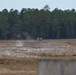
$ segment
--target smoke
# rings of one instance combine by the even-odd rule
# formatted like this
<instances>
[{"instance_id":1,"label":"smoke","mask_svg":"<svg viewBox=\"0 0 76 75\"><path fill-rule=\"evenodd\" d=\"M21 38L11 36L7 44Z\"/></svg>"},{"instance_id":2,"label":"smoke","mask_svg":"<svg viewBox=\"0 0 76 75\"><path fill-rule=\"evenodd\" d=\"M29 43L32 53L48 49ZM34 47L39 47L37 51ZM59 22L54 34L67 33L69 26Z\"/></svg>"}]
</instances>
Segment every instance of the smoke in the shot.
<instances>
[{"instance_id":1,"label":"smoke","mask_svg":"<svg viewBox=\"0 0 76 75\"><path fill-rule=\"evenodd\" d=\"M28 40L33 39L29 34L30 33L24 32L23 33L24 38Z\"/></svg>"},{"instance_id":2,"label":"smoke","mask_svg":"<svg viewBox=\"0 0 76 75\"><path fill-rule=\"evenodd\" d=\"M17 39L21 39L21 35L19 34L17 34Z\"/></svg>"},{"instance_id":3,"label":"smoke","mask_svg":"<svg viewBox=\"0 0 76 75\"><path fill-rule=\"evenodd\" d=\"M16 42L16 46L19 47L23 47L24 45L25 44L21 41L17 40Z\"/></svg>"},{"instance_id":4,"label":"smoke","mask_svg":"<svg viewBox=\"0 0 76 75\"><path fill-rule=\"evenodd\" d=\"M30 33L24 32L21 34L17 34L17 39L20 39L18 40L23 39L24 39L28 40L33 39L29 34Z\"/></svg>"}]
</instances>

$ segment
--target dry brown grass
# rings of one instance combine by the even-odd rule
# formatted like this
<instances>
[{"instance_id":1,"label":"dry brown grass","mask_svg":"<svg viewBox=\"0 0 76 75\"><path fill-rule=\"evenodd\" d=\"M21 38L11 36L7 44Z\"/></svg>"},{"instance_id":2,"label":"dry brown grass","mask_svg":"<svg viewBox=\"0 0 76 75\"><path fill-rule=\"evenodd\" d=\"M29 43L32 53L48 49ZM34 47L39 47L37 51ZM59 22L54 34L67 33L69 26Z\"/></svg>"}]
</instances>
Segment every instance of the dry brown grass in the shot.
<instances>
[{"instance_id":1,"label":"dry brown grass","mask_svg":"<svg viewBox=\"0 0 76 75\"><path fill-rule=\"evenodd\" d=\"M26 72L28 73L24 72L26 73L0 73L0 75L38 75L35 73L30 73Z\"/></svg>"},{"instance_id":2,"label":"dry brown grass","mask_svg":"<svg viewBox=\"0 0 76 75\"><path fill-rule=\"evenodd\" d=\"M34 40L20 40L22 41L24 45L22 47L20 46L16 46L17 42L17 40L1 40L0 43L0 50L3 54L4 52L5 51L6 51L5 53L8 51L8 52L10 51L12 52L11 55L6 54L6 55L4 54L0 57L0 75L37 75L37 58L36 60L35 56L38 58L43 58L41 57L45 58L49 58L53 57L51 58L55 57L53 58L59 57L63 57L68 54L69 56L70 54L68 53L72 53L73 56L73 54L76 55L76 39L67 39L63 40L65 39L59 40L55 40L55 39L53 40L44 40L40 41ZM39 49L37 48L44 48L48 49L46 48L52 49L49 51L46 50L46 53L44 50L40 52L41 51L35 52L30 51L30 52L27 50L20 50L23 48L28 48L26 49L30 48L34 49L33 48ZM22 54L23 55L24 53L24 57L21 57L13 56L12 53L15 54L16 52L16 55ZM65 49L63 51L65 50L65 52L62 52L61 49ZM56 50L51 50L54 48ZM18 50L20 51L17 51Z\"/></svg>"},{"instance_id":3,"label":"dry brown grass","mask_svg":"<svg viewBox=\"0 0 76 75\"><path fill-rule=\"evenodd\" d=\"M10 57L3 57L3 58L0 58L0 70L2 70L2 72L0 72L0 75L17 75L18 74L18 75L36 75L37 72L37 60L35 58L10 58ZM4 70L6 69L7 71ZM3 73L2 72L3 72Z\"/></svg>"},{"instance_id":4,"label":"dry brown grass","mask_svg":"<svg viewBox=\"0 0 76 75\"><path fill-rule=\"evenodd\" d=\"M0 73L0 75L38 75L35 73L36 74L32 73Z\"/></svg>"}]
</instances>

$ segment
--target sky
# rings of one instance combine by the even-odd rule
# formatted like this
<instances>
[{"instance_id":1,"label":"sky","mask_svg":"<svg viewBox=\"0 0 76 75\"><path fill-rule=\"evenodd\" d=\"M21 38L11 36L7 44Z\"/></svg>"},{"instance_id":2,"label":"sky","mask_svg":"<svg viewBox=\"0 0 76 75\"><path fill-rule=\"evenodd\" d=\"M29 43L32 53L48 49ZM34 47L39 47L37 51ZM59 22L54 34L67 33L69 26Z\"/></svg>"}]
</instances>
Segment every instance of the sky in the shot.
<instances>
[{"instance_id":1,"label":"sky","mask_svg":"<svg viewBox=\"0 0 76 75\"><path fill-rule=\"evenodd\" d=\"M1 11L6 8L7 9L9 10L13 8L14 9L16 9L20 11L22 8L33 8L42 9L45 5L49 5L50 9L50 10L54 10L56 8L64 10L70 9L70 10L74 8L76 11L76 0L0 0L0 11Z\"/></svg>"}]
</instances>

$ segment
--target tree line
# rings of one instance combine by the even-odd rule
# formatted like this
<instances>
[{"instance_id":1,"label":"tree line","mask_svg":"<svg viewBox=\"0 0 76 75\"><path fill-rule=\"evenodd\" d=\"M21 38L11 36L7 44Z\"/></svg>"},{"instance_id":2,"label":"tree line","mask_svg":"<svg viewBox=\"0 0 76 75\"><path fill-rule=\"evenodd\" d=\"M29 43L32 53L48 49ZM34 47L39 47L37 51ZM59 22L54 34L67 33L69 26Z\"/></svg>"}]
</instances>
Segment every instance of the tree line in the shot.
<instances>
[{"instance_id":1,"label":"tree line","mask_svg":"<svg viewBox=\"0 0 76 75\"><path fill-rule=\"evenodd\" d=\"M15 9L11 9L9 12L7 9L2 9L4 10L0 11L0 40L4 40L19 39L36 39L38 37L42 37L44 39L63 39L76 38L76 13L75 9L69 10L70 9L66 10L63 10L56 8L54 10L50 11L48 6L43 7L45 8L38 10L40 9L21 8L23 9L20 11L16 10L18 9L13 10Z\"/></svg>"}]
</instances>

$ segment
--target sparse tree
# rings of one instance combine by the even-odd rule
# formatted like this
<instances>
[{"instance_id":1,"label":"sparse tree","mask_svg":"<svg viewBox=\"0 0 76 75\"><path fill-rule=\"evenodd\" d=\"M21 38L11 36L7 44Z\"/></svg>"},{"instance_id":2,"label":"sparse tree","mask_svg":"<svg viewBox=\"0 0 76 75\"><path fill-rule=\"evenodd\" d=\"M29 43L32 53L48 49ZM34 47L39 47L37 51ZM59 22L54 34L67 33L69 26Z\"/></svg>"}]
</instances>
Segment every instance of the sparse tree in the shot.
<instances>
[{"instance_id":1,"label":"sparse tree","mask_svg":"<svg viewBox=\"0 0 76 75\"><path fill-rule=\"evenodd\" d=\"M49 5L45 5L43 9L46 11L49 11L50 9Z\"/></svg>"}]
</instances>

